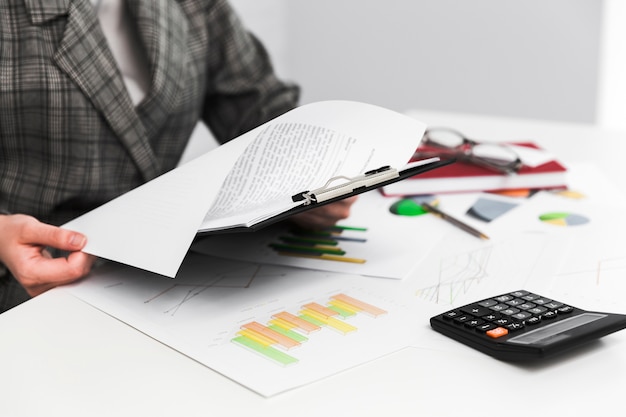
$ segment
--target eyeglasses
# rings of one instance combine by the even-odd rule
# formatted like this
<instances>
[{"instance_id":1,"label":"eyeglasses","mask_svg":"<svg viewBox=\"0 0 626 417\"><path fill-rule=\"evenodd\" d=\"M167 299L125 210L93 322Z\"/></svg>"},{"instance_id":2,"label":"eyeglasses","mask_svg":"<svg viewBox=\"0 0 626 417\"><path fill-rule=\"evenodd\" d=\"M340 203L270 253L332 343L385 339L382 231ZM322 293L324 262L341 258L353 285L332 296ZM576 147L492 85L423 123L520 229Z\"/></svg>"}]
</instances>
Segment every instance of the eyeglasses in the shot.
<instances>
[{"instance_id":1,"label":"eyeglasses","mask_svg":"<svg viewBox=\"0 0 626 417\"><path fill-rule=\"evenodd\" d=\"M421 143L431 148L438 148L437 153L430 150L422 150L418 149L413 158L426 157L435 155L440 156L447 154L455 157L459 160L476 164L496 171L501 173L514 174L518 172L522 165L522 161L514 150L507 146L502 144L485 142L478 142L468 138L456 130L448 128L429 128L425 132Z\"/></svg>"}]
</instances>

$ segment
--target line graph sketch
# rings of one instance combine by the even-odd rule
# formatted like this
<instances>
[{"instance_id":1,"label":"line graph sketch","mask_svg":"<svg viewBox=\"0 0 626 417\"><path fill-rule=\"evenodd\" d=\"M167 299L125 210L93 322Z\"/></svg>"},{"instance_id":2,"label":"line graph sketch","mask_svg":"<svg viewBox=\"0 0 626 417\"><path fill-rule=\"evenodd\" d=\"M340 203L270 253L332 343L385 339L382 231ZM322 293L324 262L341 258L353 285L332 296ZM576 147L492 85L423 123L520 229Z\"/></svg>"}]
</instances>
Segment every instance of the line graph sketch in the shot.
<instances>
[{"instance_id":1,"label":"line graph sketch","mask_svg":"<svg viewBox=\"0 0 626 417\"><path fill-rule=\"evenodd\" d=\"M168 314L174 316L182 306L209 289L222 288L246 289L250 287L255 279L259 278L276 277L284 277L285 273L265 272L267 268L259 264L250 264L227 271L219 273L210 278L210 282L194 283L175 283L168 287L163 289L144 301L144 305L165 297L167 295L174 299L173 303L162 312Z\"/></svg>"},{"instance_id":2,"label":"line graph sketch","mask_svg":"<svg viewBox=\"0 0 626 417\"><path fill-rule=\"evenodd\" d=\"M444 241L432 251L427 260L419 267L415 277L412 292L416 298L434 304L452 307L473 301L477 298L490 296L494 293L508 290L512 291L542 285L546 279L554 274L561 262L562 256L566 248L560 238L554 239L542 234L526 233L517 233L487 243L477 242L473 248L464 248L451 241Z\"/></svg>"},{"instance_id":3,"label":"line graph sketch","mask_svg":"<svg viewBox=\"0 0 626 417\"><path fill-rule=\"evenodd\" d=\"M551 282L551 292L555 298L567 299L589 310L598 310L618 312L622 313L626 311L623 300L623 294L626 289L626 254L609 257L603 257L595 260L589 259L585 262L572 260L564 265L563 270L553 276Z\"/></svg>"},{"instance_id":4,"label":"line graph sketch","mask_svg":"<svg viewBox=\"0 0 626 417\"><path fill-rule=\"evenodd\" d=\"M185 316L196 314L200 308L206 310L222 308L230 299L245 297L247 292L252 295L277 282L286 282L282 285L288 285L289 280L284 281L290 270L270 265L234 261L197 255L188 259L182 266L178 277L173 279L140 270L133 270L133 273L116 279L114 274L101 273L99 286L103 291L101 295L111 299L117 297L127 300L129 306L142 311L150 311L156 319L158 315L171 318L185 311ZM115 269L115 265L108 265L109 269Z\"/></svg>"},{"instance_id":5,"label":"line graph sketch","mask_svg":"<svg viewBox=\"0 0 626 417\"><path fill-rule=\"evenodd\" d=\"M470 291L472 287L478 284L484 279L489 276L487 269L494 248L490 246L468 252L440 259L439 266L438 282L434 285L425 288L421 288L416 291L416 296L424 300L438 304L453 304L458 297L466 294Z\"/></svg>"},{"instance_id":6,"label":"line graph sketch","mask_svg":"<svg viewBox=\"0 0 626 417\"><path fill-rule=\"evenodd\" d=\"M606 285L610 280L615 279L625 280L626 276L626 255L624 256L619 256L599 259L588 266L589 267L576 269L570 265L569 268L573 268L568 270L566 265L565 270L555 275L559 277L571 277L582 276L591 284L598 286Z\"/></svg>"},{"instance_id":7,"label":"line graph sketch","mask_svg":"<svg viewBox=\"0 0 626 417\"><path fill-rule=\"evenodd\" d=\"M623 280L626 275L626 256L621 257L605 259L598 260L598 265L596 273L596 285L601 285L610 279L615 278Z\"/></svg>"}]
</instances>

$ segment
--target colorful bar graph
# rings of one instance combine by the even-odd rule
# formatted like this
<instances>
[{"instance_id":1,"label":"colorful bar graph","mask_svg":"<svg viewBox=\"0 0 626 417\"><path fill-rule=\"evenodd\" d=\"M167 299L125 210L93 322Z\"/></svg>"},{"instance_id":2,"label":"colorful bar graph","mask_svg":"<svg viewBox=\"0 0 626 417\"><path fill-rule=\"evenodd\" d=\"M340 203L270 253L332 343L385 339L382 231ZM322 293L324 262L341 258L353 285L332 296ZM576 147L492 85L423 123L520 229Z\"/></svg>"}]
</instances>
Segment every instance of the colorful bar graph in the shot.
<instances>
[{"instance_id":1,"label":"colorful bar graph","mask_svg":"<svg viewBox=\"0 0 626 417\"><path fill-rule=\"evenodd\" d=\"M363 232L367 231L367 228L363 227L359 227L340 225L336 225L328 229L336 232L340 232L345 230L356 231L363 231Z\"/></svg>"},{"instance_id":2,"label":"colorful bar graph","mask_svg":"<svg viewBox=\"0 0 626 417\"><path fill-rule=\"evenodd\" d=\"M287 330L280 326L274 325L270 325L267 327L290 338L300 343L303 343L309 340L307 337L295 331L289 330Z\"/></svg>"},{"instance_id":3,"label":"colorful bar graph","mask_svg":"<svg viewBox=\"0 0 626 417\"><path fill-rule=\"evenodd\" d=\"M332 310L317 303L308 303L303 306L303 307L317 312L326 316L326 317L330 317L338 315L337 311Z\"/></svg>"},{"instance_id":4,"label":"colorful bar graph","mask_svg":"<svg viewBox=\"0 0 626 417\"><path fill-rule=\"evenodd\" d=\"M256 342L252 339L242 336L232 338L232 342L233 342L254 352L262 355L267 358L272 360L284 366L292 364L297 363L299 360L274 348L265 346Z\"/></svg>"},{"instance_id":5,"label":"colorful bar graph","mask_svg":"<svg viewBox=\"0 0 626 417\"><path fill-rule=\"evenodd\" d=\"M344 318L348 318L352 316L356 315L357 311L352 310L348 308L343 308L342 306L338 305L336 305L333 301L335 300L330 300L328 308L336 312Z\"/></svg>"},{"instance_id":6,"label":"colorful bar graph","mask_svg":"<svg viewBox=\"0 0 626 417\"><path fill-rule=\"evenodd\" d=\"M320 330L320 326L314 325L290 313L286 312L282 312L272 316L272 318L278 318L288 322L295 325L297 329L301 330L308 334L309 333Z\"/></svg>"},{"instance_id":7,"label":"colorful bar graph","mask_svg":"<svg viewBox=\"0 0 626 417\"><path fill-rule=\"evenodd\" d=\"M341 231L315 231L299 230L295 230L291 232L294 236L303 239L313 239L311 240L319 239L323 241L331 241L335 242L340 241L346 241L359 242L363 243L367 241L367 239L362 237L344 236L341 235Z\"/></svg>"},{"instance_id":8,"label":"colorful bar graph","mask_svg":"<svg viewBox=\"0 0 626 417\"><path fill-rule=\"evenodd\" d=\"M300 346L300 342L299 342L271 329L256 322L252 322L243 325L242 328L244 328L262 335L272 340L276 343L285 348L285 349L289 349Z\"/></svg>"},{"instance_id":9,"label":"colorful bar graph","mask_svg":"<svg viewBox=\"0 0 626 417\"><path fill-rule=\"evenodd\" d=\"M332 329L336 330L344 334L357 330L357 328L343 321L336 319L332 317L328 317L315 311L308 309L304 309L300 311L301 316L307 320L312 319L323 325L327 326Z\"/></svg>"},{"instance_id":10,"label":"colorful bar graph","mask_svg":"<svg viewBox=\"0 0 626 417\"><path fill-rule=\"evenodd\" d=\"M338 300L347 304L358 308L365 312L374 316L375 317L388 313L384 310L379 308L356 299L348 296L344 294L339 294L330 298Z\"/></svg>"},{"instance_id":11,"label":"colorful bar graph","mask_svg":"<svg viewBox=\"0 0 626 417\"><path fill-rule=\"evenodd\" d=\"M307 237L285 236L280 236L279 239L284 242L288 244L311 245L321 245L334 246L338 245L338 241L335 239L325 239L317 237Z\"/></svg>"},{"instance_id":12,"label":"colorful bar graph","mask_svg":"<svg viewBox=\"0 0 626 417\"><path fill-rule=\"evenodd\" d=\"M342 236L343 231L364 232L368 230L362 227L342 226L336 226L331 228L322 230L312 230L296 229L290 230L289 234L284 234L278 237L281 242L273 242L268 244L278 255L311 259L362 264L367 261L364 259L347 256L344 250L338 246L339 241L343 241L357 243L366 243L366 238L362 237L346 236Z\"/></svg>"},{"instance_id":13,"label":"colorful bar graph","mask_svg":"<svg viewBox=\"0 0 626 417\"><path fill-rule=\"evenodd\" d=\"M331 246L325 245L318 245L310 246L300 245L271 243L269 246L274 249L278 251L282 251L298 253L307 254L314 254L312 255L321 254L344 255L346 251L344 251L339 248Z\"/></svg>"},{"instance_id":14,"label":"colorful bar graph","mask_svg":"<svg viewBox=\"0 0 626 417\"><path fill-rule=\"evenodd\" d=\"M323 254L310 254L293 252L285 251L279 251L278 254L285 256L301 257L302 258L316 259L334 261L341 262L356 263L361 264L367 261L364 259L354 258L341 256L337 255Z\"/></svg>"},{"instance_id":15,"label":"colorful bar graph","mask_svg":"<svg viewBox=\"0 0 626 417\"><path fill-rule=\"evenodd\" d=\"M274 345L276 342L272 339L269 338L265 336L249 330L245 329L240 331L239 330L238 334L254 341L263 346L268 347Z\"/></svg>"},{"instance_id":16,"label":"colorful bar graph","mask_svg":"<svg viewBox=\"0 0 626 417\"><path fill-rule=\"evenodd\" d=\"M297 327L297 325L288 322L282 319L278 318L274 318L268 322L271 323L269 324L280 327L286 330L291 330Z\"/></svg>"},{"instance_id":17,"label":"colorful bar graph","mask_svg":"<svg viewBox=\"0 0 626 417\"><path fill-rule=\"evenodd\" d=\"M310 341L310 335L324 328L335 331L345 336L357 331L357 327L344 320L359 314L364 313L375 318L387 313L387 311L342 293L330 296L325 305L315 302L311 302L301 305L297 315L284 311L272 315L267 325L254 321L243 324L231 341L235 344L241 346L262 356L284 366L296 363L300 360L284 352L302 346L302 343Z\"/></svg>"}]
</instances>

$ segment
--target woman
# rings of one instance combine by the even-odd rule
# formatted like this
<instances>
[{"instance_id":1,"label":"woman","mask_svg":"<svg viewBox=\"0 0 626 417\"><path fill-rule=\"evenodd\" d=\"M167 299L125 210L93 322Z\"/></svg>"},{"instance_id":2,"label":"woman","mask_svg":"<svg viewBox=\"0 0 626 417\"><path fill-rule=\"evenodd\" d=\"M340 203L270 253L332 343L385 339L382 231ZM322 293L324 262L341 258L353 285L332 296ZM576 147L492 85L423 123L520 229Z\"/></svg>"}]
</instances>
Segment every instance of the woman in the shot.
<instances>
[{"instance_id":1,"label":"woman","mask_svg":"<svg viewBox=\"0 0 626 417\"><path fill-rule=\"evenodd\" d=\"M95 258L82 252L87 237L57 226L175 167L197 122L203 120L218 140L223 143L294 107L298 99L298 88L276 78L266 51L254 36L246 32L226 0L59 0L53 1L10 0L0 3L0 268L0 312L56 286L72 282L88 274ZM353 199L305 213L294 220L313 227L323 227L348 216Z\"/></svg>"}]
</instances>

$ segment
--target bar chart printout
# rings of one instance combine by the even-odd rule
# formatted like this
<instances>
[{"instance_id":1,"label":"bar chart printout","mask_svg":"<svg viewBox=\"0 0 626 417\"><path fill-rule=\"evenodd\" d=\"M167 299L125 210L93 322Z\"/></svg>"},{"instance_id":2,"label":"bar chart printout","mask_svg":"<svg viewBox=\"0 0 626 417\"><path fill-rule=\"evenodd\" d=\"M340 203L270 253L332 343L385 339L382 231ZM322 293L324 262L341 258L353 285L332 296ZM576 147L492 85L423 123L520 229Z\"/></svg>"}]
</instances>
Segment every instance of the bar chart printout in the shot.
<instances>
[{"instance_id":1,"label":"bar chart printout","mask_svg":"<svg viewBox=\"0 0 626 417\"><path fill-rule=\"evenodd\" d=\"M367 240L365 236L346 236L343 232L345 231L366 233L367 229L363 227L341 226L337 225L328 229L317 231L313 230L295 229L288 232L277 237L278 241L272 242L268 246L274 250L278 255L330 261L343 262L362 264L366 262L365 259L346 256L347 252L338 245L342 242L365 243Z\"/></svg>"},{"instance_id":2,"label":"bar chart printout","mask_svg":"<svg viewBox=\"0 0 626 417\"><path fill-rule=\"evenodd\" d=\"M358 329L349 323L347 319L358 314L364 314L374 318L387 314L387 311L344 294L340 293L330 297L326 305L313 302L302 305L297 313L282 311L273 315L265 325L254 321L243 324L237 334L231 341L240 346L280 365L285 366L297 364L297 348L311 339L315 337L315 333L321 331L334 331L346 336Z\"/></svg>"}]
</instances>

